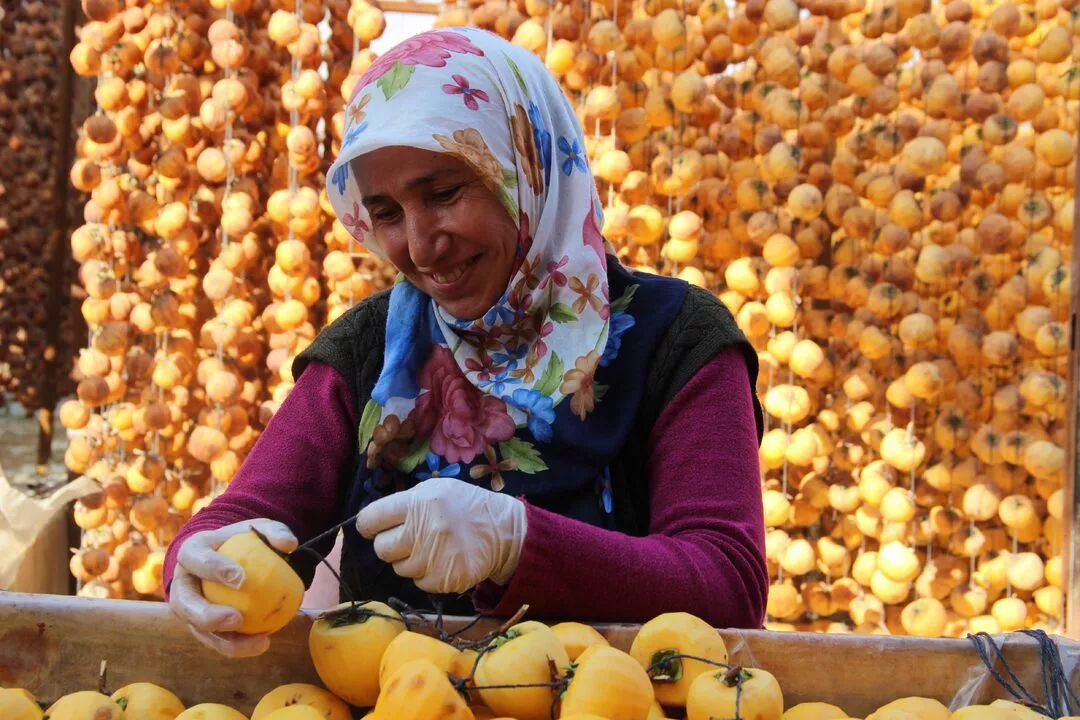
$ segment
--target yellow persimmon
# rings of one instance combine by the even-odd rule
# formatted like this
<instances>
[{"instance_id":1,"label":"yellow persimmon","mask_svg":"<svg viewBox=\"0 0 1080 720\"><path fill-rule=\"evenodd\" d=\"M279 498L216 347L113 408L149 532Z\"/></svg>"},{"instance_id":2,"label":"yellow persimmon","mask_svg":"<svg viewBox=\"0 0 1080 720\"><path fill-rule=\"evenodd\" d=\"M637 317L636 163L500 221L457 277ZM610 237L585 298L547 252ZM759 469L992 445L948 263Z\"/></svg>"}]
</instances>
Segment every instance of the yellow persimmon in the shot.
<instances>
[{"instance_id":1,"label":"yellow persimmon","mask_svg":"<svg viewBox=\"0 0 1080 720\"><path fill-rule=\"evenodd\" d=\"M648 674L635 658L624 652L613 647L591 646L579 659L570 682L561 700L561 712L567 715L592 713L602 717L646 720L655 699L653 687Z\"/></svg>"},{"instance_id":2,"label":"yellow persimmon","mask_svg":"<svg viewBox=\"0 0 1080 720\"><path fill-rule=\"evenodd\" d=\"M370 601L355 605L345 602L319 616L312 625L308 640L309 652L320 680L336 696L357 707L372 707L380 696L380 666L382 655L393 639L406 630L399 613L385 603Z\"/></svg>"},{"instance_id":3,"label":"yellow persimmon","mask_svg":"<svg viewBox=\"0 0 1080 720\"><path fill-rule=\"evenodd\" d=\"M8 688L0 690L0 716L8 720L42 720L44 714L32 695L25 690Z\"/></svg>"},{"instance_id":4,"label":"yellow persimmon","mask_svg":"<svg viewBox=\"0 0 1080 720\"><path fill-rule=\"evenodd\" d=\"M123 716L124 720L172 720L185 710L185 706L175 694L168 690L152 683L139 682L124 686L113 693L111 699L123 708L124 712Z\"/></svg>"},{"instance_id":5,"label":"yellow persimmon","mask_svg":"<svg viewBox=\"0 0 1080 720\"><path fill-rule=\"evenodd\" d=\"M463 663L464 655L459 649L432 636L406 630L392 639L382 654L379 671L380 687L384 687L390 678L400 667L413 660L423 658L428 659L443 671L461 677L467 677L471 672L471 666L465 667Z\"/></svg>"},{"instance_id":6,"label":"yellow persimmon","mask_svg":"<svg viewBox=\"0 0 1080 720\"><path fill-rule=\"evenodd\" d=\"M292 705L275 710L265 716L265 720L325 720L325 717L321 711L313 707L304 705Z\"/></svg>"},{"instance_id":7,"label":"yellow persimmon","mask_svg":"<svg viewBox=\"0 0 1080 720\"><path fill-rule=\"evenodd\" d=\"M277 711L291 707L306 707L318 712L322 720L351 720L352 715L346 703L325 689L306 683L290 683L275 688L262 697L252 712L251 720L286 720L277 716Z\"/></svg>"},{"instance_id":8,"label":"yellow persimmon","mask_svg":"<svg viewBox=\"0 0 1080 720\"><path fill-rule=\"evenodd\" d=\"M238 711L224 704L210 703L202 703L189 708L179 715L175 720L249 720L246 716Z\"/></svg>"},{"instance_id":9,"label":"yellow persimmon","mask_svg":"<svg viewBox=\"0 0 1080 720\"><path fill-rule=\"evenodd\" d=\"M537 621L524 621L513 626L503 635L493 640L484 650L477 665L475 679L483 703L496 712L523 720L544 720L549 717L551 706L555 699L555 687L506 688L482 689L486 686L494 686L553 683L551 663L555 665L555 674L559 677L564 676L571 661L558 637L547 625Z\"/></svg>"},{"instance_id":10,"label":"yellow persimmon","mask_svg":"<svg viewBox=\"0 0 1080 720\"><path fill-rule=\"evenodd\" d=\"M849 715L837 706L821 702L807 702L795 705L784 712L782 720L842 720Z\"/></svg>"},{"instance_id":11,"label":"yellow persimmon","mask_svg":"<svg viewBox=\"0 0 1080 720\"><path fill-rule=\"evenodd\" d=\"M775 677L763 669L735 667L728 671L723 670L701 674L693 682L688 693L686 702L687 720L708 720L719 717L728 718L736 717L736 709L738 705L738 716L758 720L781 720L784 708L782 691Z\"/></svg>"},{"instance_id":12,"label":"yellow persimmon","mask_svg":"<svg viewBox=\"0 0 1080 720\"><path fill-rule=\"evenodd\" d=\"M109 697L101 693L93 691L78 691L59 698L56 702L45 711L44 716L50 720L123 720L123 711L119 705Z\"/></svg>"},{"instance_id":13,"label":"yellow persimmon","mask_svg":"<svg viewBox=\"0 0 1080 720\"><path fill-rule=\"evenodd\" d=\"M646 669L653 682L656 699L664 706L685 706L687 694L692 683L700 675L718 667L701 661L678 657L682 655L695 656L719 663L727 663L728 653L725 643L717 630L703 620L689 613L681 612L672 612L659 615L643 625L635 637L630 649L630 655Z\"/></svg>"},{"instance_id":14,"label":"yellow persimmon","mask_svg":"<svg viewBox=\"0 0 1080 720\"><path fill-rule=\"evenodd\" d=\"M244 618L238 632L244 634L274 633L286 625L300 609L305 591L304 583L277 550L255 531L251 530L233 536L224 542L218 550L220 554L234 561L244 570L243 584L235 589L213 581L203 581L202 586L204 596L212 603L236 608Z\"/></svg>"},{"instance_id":15,"label":"yellow persimmon","mask_svg":"<svg viewBox=\"0 0 1080 720\"><path fill-rule=\"evenodd\" d=\"M607 646L611 644L600 632L590 625L574 622L563 622L551 626L551 630L556 634L566 651L571 662L576 661L586 648L593 646Z\"/></svg>"}]
</instances>

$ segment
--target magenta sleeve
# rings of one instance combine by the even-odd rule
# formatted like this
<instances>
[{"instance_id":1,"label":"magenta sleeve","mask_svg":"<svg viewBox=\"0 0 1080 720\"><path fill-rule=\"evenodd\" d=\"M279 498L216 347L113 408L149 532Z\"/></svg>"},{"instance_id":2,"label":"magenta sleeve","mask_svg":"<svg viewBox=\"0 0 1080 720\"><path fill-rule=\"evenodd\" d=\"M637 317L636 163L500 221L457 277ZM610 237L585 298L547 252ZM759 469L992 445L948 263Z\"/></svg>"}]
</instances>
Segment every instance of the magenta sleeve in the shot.
<instances>
[{"instance_id":1,"label":"magenta sleeve","mask_svg":"<svg viewBox=\"0 0 1080 720\"><path fill-rule=\"evenodd\" d=\"M732 349L723 351L692 378L664 409L651 434L648 467L650 478L650 529L646 537L634 537L596 527L528 505L526 538L517 570L505 588L487 582L478 586L474 599L479 611L508 616L527 603L530 617L600 622L644 622L664 612L687 611L721 628L759 628L763 625L769 582L764 550L764 527L756 427L749 379L741 352Z\"/></svg>"},{"instance_id":2,"label":"magenta sleeve","mask_svg":"<svg viewBox=\"0 0 1080 720\"><path fill-rule=\"evenodd\" d=\"M302 543L340 521L345 474L351 471L356 452L356 417L349 388L344 378L329 365L312 360L254 445L226 490L185 524L169 546L163 569L163 586L168 589L175 568L176 556L183 542L194 533L256 518L268 518L284 523ZM309 553L297 554L293 564L307 585L312 581L317 560ZM330 536L313 548L324 557L332 549L335 537Z\"/></svg>"}]
</instances>

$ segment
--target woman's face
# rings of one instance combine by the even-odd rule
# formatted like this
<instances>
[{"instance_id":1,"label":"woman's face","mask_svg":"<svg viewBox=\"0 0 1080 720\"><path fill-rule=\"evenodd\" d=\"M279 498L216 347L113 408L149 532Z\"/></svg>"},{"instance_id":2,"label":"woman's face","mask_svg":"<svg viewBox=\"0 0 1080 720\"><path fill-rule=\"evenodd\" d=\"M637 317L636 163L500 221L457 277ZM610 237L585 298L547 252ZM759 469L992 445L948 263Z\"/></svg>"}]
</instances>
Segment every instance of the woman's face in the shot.
<instances>
[{"instance_id":1,"label":"woman's face","mask_svg":"<svg viewBox=\"0 0 1080 720\"><path fill-rule=\"evenodd\" d=\"M453 316L464 321L478 319L497 302L508 286L517 250L518 230L504 207L467 164L452 155L410 147L386 147L363 155L353 162L353 169L364 204L370 215L373 233L391 262L415 285Z\"/></svg>"}]
</instances>

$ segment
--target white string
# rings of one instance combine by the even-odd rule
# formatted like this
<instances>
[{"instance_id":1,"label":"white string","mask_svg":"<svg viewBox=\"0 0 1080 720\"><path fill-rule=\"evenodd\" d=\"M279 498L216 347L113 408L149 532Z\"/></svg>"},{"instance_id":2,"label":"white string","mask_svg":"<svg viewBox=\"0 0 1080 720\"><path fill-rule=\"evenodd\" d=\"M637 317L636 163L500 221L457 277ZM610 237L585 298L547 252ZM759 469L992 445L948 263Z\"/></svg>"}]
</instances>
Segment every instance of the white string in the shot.
<instances>
[{"instance_id":1,"label":"white string","mask_svg":"<svg viewBox=\"0 0 1080 720\"><path fill-rule=\"evenodd\" d=\"M545 59L553 43L553 25L552 18L553 12L549 12L545 18L546 24L547 37L545 49Z\"/></svg>"},{"instance_id":2,"label":"white string","mask_svg":"<svg viewBox=\"0 0 1080 720\"><path fill-rule=\"evenodd\" d=\"M348 251L351 263L355 263L355 259L357 252L355 238L352 232L349 232ZM359 37L354 30L352 40L352 57L350 63L350 70L356 58L359 53L360 45ZM348 278L348 304L350 308L355 305L354 290L355 283L353 278ZM356 268L354 264L354 273L356 272Z\"/></svg>"}]
</instances>

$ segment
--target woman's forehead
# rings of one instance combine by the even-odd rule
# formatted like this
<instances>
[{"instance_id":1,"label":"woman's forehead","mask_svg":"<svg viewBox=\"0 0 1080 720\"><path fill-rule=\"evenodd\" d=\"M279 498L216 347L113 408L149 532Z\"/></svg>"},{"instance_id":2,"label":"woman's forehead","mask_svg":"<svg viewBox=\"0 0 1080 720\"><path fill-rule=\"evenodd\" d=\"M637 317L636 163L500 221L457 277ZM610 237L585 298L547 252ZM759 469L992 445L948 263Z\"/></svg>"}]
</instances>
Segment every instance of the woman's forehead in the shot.
<instances>
[{"instance_id":1,"label":"woman's forehead","mask_svg":"<svg viewBox=\"0 0 1080 720\"><path fill-rule=\"evenodd\" d=\"M467 164L460 159L448 153L405 146L390 146L374 150L357 157L351 162L359 190L364 197L387 194L402 190L409 190L444 179L474 174Z\"/></svg>"}]
</instances>

